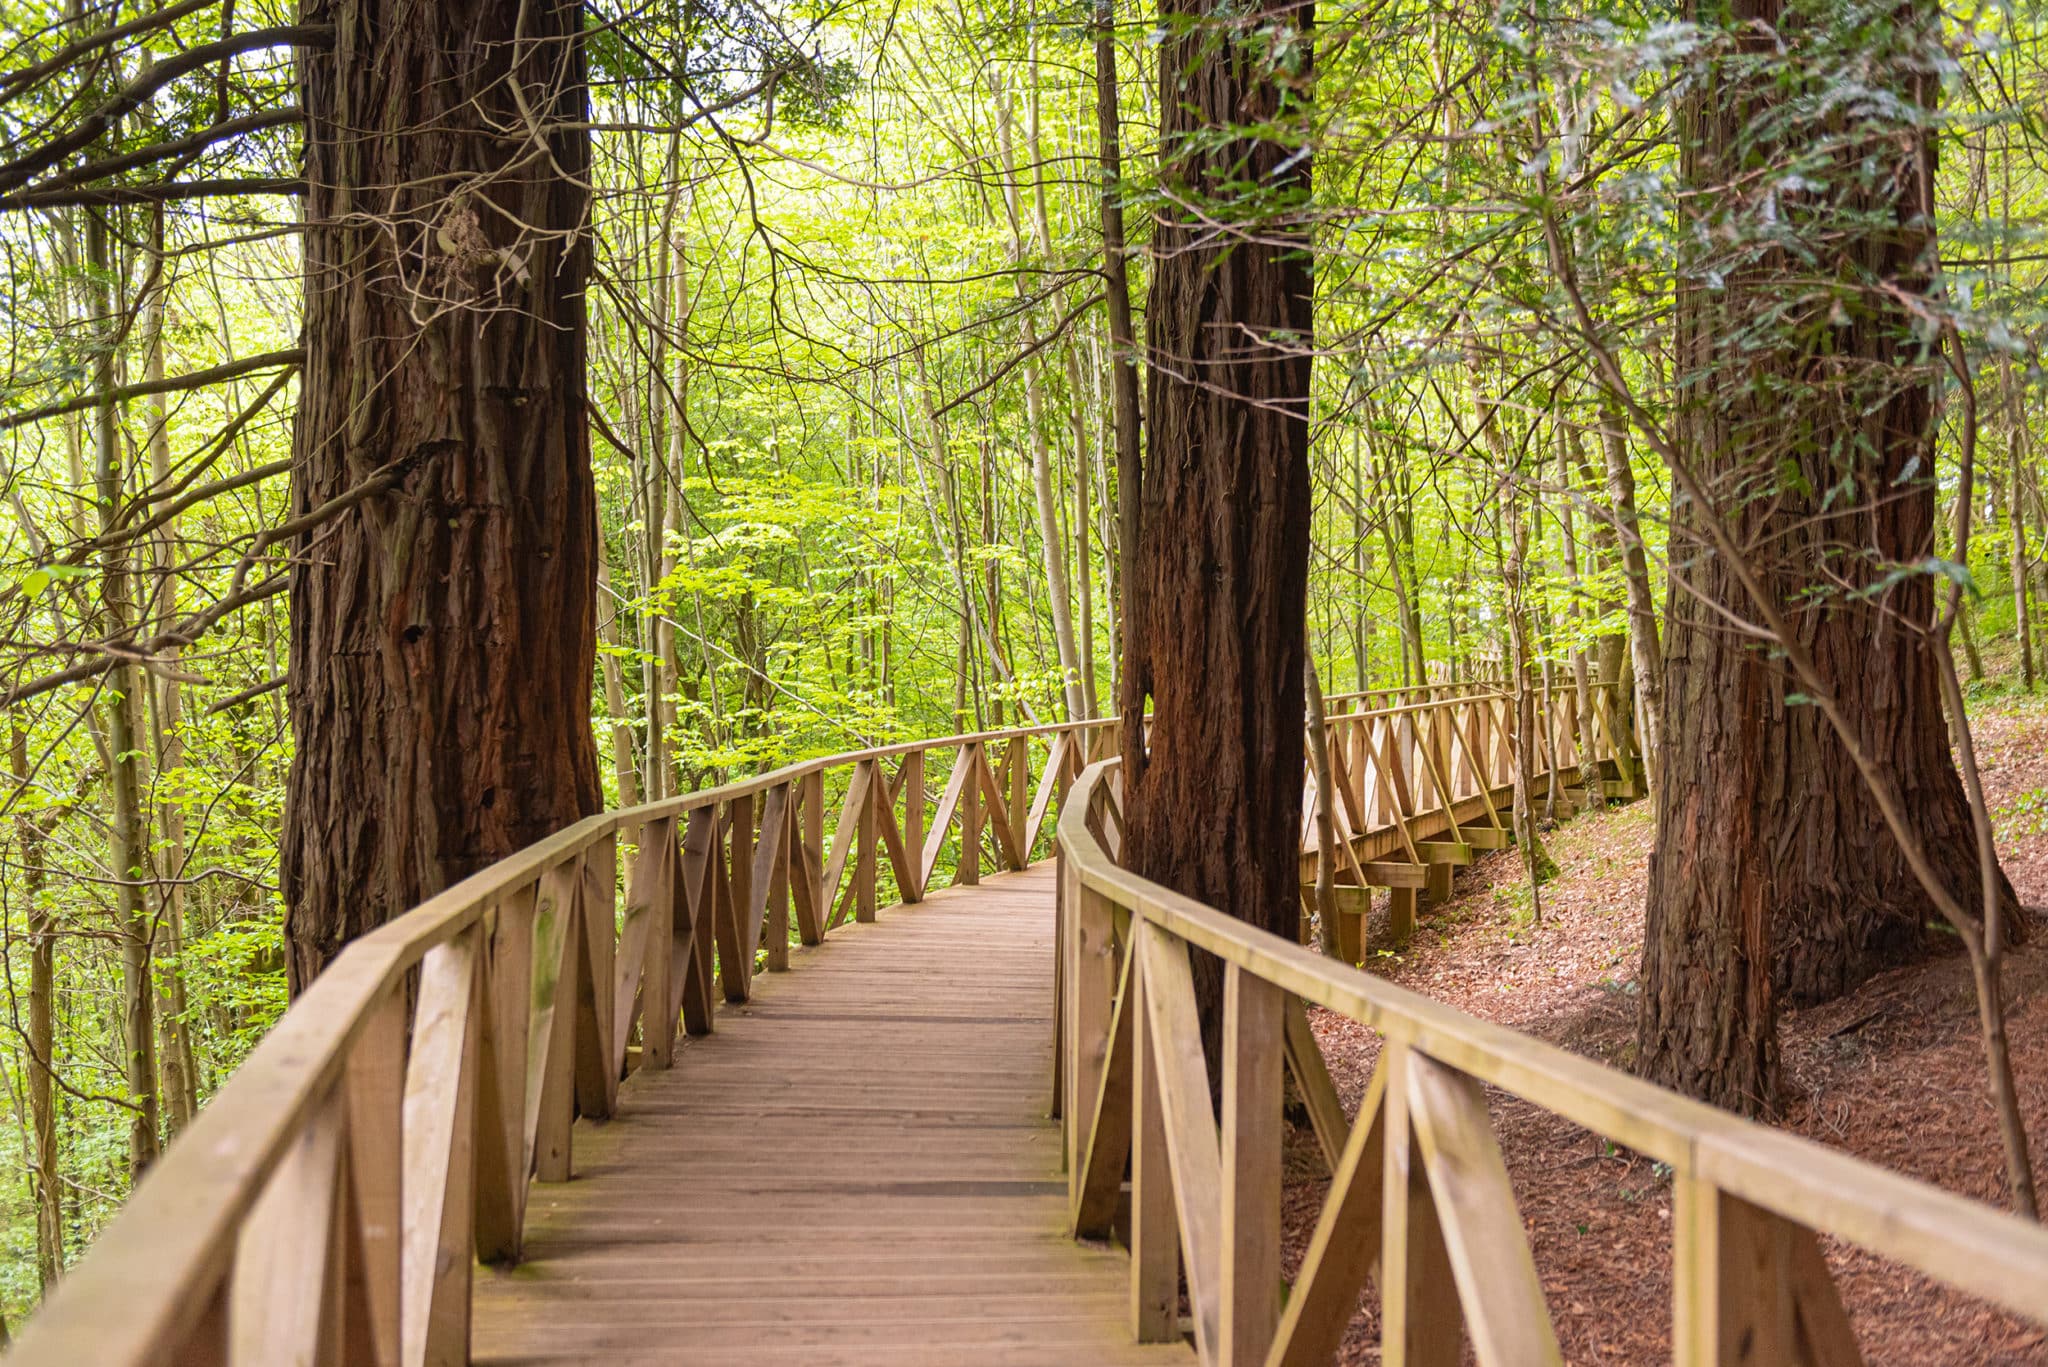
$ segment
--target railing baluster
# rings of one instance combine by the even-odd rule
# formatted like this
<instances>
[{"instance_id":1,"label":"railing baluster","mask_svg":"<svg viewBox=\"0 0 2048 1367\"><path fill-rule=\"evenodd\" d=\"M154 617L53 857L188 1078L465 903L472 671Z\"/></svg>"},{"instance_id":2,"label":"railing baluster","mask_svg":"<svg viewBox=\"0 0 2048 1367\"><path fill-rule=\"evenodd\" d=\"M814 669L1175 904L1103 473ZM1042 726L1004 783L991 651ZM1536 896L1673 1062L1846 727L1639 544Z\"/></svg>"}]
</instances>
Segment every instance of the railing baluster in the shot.
<instances>
[{"instance_id":1,"label":"railing baluster","mask_svg":"<svg viewBox=\"0 0 2048 1367\"><path fill-rule=\"evenodd\" d=\"M526 1150L532 1170L540 1182L559 1182L569 1180L575 1103L579 981L587 977L583 962L585 938L580 900L584 879L580 857L563 862L543 875L537 906L526 1100Z\"/></svg>"},{"instance_id":2,"label":"railing baluster","mask_svg":"<svg viewBox=\"0 0 2048 1367\"><path fill-rule=\"evenodd\" d=\"M482 1023L480 927L472 927L427 952L420 971L419 999L405 1081L403 1111L401 1355L405 1367L467 1362L473 1262L474 1124Z\"/></svg>"},{"instance_id":3,"label":"railing baluster","mask_svg":"<svg viewBox=\"0 0 2048 1367\"><path fill-rule=\"evenodd\" d=\"M925 835L925 805L927 798L925 774L925 752L918 748L904 757L902 776L903 806L902 843L908 867L905 873L899 873L900 895L905 904L914 904L923 900L926 875L923 858Z\"/></svg>"},{"instance_id":4,"label":"railing baluster","mask_svg":"<svg viewBox=\"0 0 2048 1367\"><path fill-rule=\"evenodd\" d=\"M649 820L643 828L629 898L626 947L639 947L639 953L621 952L619 1008L628 1013L637 1005L640 1028L640 1069L664 1070L672 1065L676 1022L675 1013L668 1007L673 997L673 978L687 967L674 961L675 884L678 864L675 848L676 818L666 817ZM637 959L640 972L637 984L627 976Z\"/></svg>"},{"instance_id":5,"label":"railing baluster","mask_svg":"<svg viewBox=\"0 0 2048 1367\"><path fill-rule=\"evenodd\" d=\"M983 762L981 745L976 741L961 745L956 763L961 769L962 784L959 793L960 844L955 883L968 886L978 885L980 878L982 819L980 769Z\"/></svg>"},{"instance_id":6,"label":"railing baluster","mask_svg":"<svg viewBox=\"0 0 2048 1367\"><path fill-rule=\"evenodd\" d=\"M733 1003L745 1002L751 994L754 946L758 936L758 915L751 932L744 923L755 910L753 871L756 805L752 792L735 795L729 802L729 872L724 880L720 939L718 943L720 978L726 1001Z\"/></svg>"},{"instance_id":7,"label":"railing baluster","mask_svg":"<svg viewBox=\"0 0 2048 1367\"><path fill-rule=\"evenodd\" d=\"M302 1363L317 1367L338 1367L343 1360L342 1286L344 1279L345 1107L337 1086L306 1111L301 1131L246 1218L238 1244L229 1308L229 1361L235 1364Z\"/></svg>"},{"instance_id":8,"label":"railing baluster","mask_svg":"<svg viewBox=\"0 0 2048 1367\"><path fill-rule=\"evenodd\" d=\"M673 926L675 989L669 1012L671 1024L679 1014L686 1033L696 1038L711 1033L714 1027L714 926L723 880L721 813L713 806L694 807L687 816Z\"/></svg>"},{"instance_id":9,"label":"railing baluster","mask_svg":"<svg viewBox=\"0 0 2048 1367\"><path fill-rule=\"evenodd\" d=\"M861 923L873 923L877 912L877 804L887 800L887 787L877 762L869 759L858 766L867 775L862 785L865 795L857 810L855 865L854 874L855 920Z\"/></svg>"},{"instance_id":10,"label":"railing baluster","mask_svg":"<svg viewBox=\"0 0 2048 1367\"><path fill-rule=\"evenodd\" d=\"M365 1308L369 1342L357 1356L380 1367L396 1367L400 1350L402 1112L406 1066L407 1004L404 992L391 991L371 1009L351 1049L344 1077L350 1181L361 1284L350 1288L350 1296Z\"/></svg>"},{"instance_id":11,"label":"railing baluster","mask_svg":"<svg viewBox=\"0 0 2048 1367\"><path fill-rule=\"evenodd\" d=\"M1408 1075L1411 1053L1407 1046L1388 1041L1383 1047L1382 1067L1386 1070L1382 1242L1380 1273L1382 1342L1381 1361L1386 1367L1457 1367L1461 1359L1462 1311L1422 1157L1416 1144L1410 1113Z\"/></svg>"},{"instance_id":12,"label":"railing baluster","mask_svg":"<svg viewBox=\"0 0 2048 1367\"><path fill-rule=\"evenodd\" d=\"M1221 1159L1222 1271L1220 1294L1220 1361L1227 1367L1253 1367L1264 1362L1278 1321L1281 1272L1280 1230L1282 1089L1285 997L1280 988L1231 963L1225 969Z\"/></svg>"},{"instance_id":13,"label":"railing baluster","mask_svg":"<svg viewBox=\"0 0 2048 1367\"><path fill-rule=\"evenodd\" d=\"M477 1153L476 1229L478 1257L485 1262L512 1261L518 1257L528 1170L524 1120L529 1019L531 1014L536 887L529 885L504 896L489 917L485 982L484 1046L476 1115Z\"/></svg>"},{"instance_id":14,"label":"railing baluster","mask_svg":"<svg viewBox=\"0 0 2048 1367\"><path fill-rule=\"evenodd\" d=\"M1140 1343L1174 1342L1180 1338L1179 1310L1180 1250L1175 1198L1166 1134L1166 1117L1148 1005L1149 974L1143 957L1136 954L1134 945L1131 993L1133 1118L1132 1125L1130 1248L1130 1318L1133 1337ZM1142 934L1142 923L1133 923L1134 934Z\"/></svg>"},{"instance_id":15,"label":"railing baluster","mask_svg":"<svg viewBox=\"0 0 2048 1367\"><path fill-rule=\"evenodd\" d=\"M616 962L618 930L615 907L618 878L617 836L608 834L587 850L583 858L579 924L582 936L581 970L576 989L575 1093L578 1111L587 1118L604 1119L613 1115L621 1069L619 1045L614 1036L616 1025Z\"/></svg>"}]
</instances>

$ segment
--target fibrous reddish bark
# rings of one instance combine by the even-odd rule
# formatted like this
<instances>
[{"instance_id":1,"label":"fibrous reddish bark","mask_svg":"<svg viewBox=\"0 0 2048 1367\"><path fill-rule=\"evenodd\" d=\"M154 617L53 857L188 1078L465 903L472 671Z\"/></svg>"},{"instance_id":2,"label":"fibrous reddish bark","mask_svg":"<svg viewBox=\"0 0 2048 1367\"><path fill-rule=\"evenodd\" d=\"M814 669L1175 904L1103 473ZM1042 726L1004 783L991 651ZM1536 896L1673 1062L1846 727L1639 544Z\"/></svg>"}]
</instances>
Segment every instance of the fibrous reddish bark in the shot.
<instances>
[{"instance_id":1,"label":"fibrous reddish bark","mask_svg":"<svg viewBox=\"0 0 2048 1367\"><path fill-rule=\"evenodd\" d=\"M1771 650L1729 623L1757 613L1730 564L1706 546L1701 517L1725 518L1868 753L1889 770L1941 877L1966 907L1980 904L1970 815L1952 757L1926 625L1933 619L1933 581L1893 570L1934 554L1933 374L1901 299L1926 292L1935 246L1925 199L1933 152L1924 131L1904 121L1885 132L1793 127L1835 139L1824 171L1806 175L1812 199L1770 209L1794 210L1833 287L1815 289L1816 262L1759 247L1714 283L1702 277L1679 291L1680 450L1714 491L1714 507L1686 506L1675 524L1666 662L1665 753L1649 891L1640 1029L1641 1067L1649 1077L1736 1110L1769 1110L1776 1094L1775 1003L1837 997L1888 964L1924 951L1932 903L1909 869L1872 794L1822 710L1803 704ZM1695 85L1681 132L1681 175L1697 202L1731 223L1766 221L1750 195L1787 193L1745 175L1788 125L1759 117L1780 87L1736 73ZM1835 42L1777 0L1735 0L1723 17L1743 37L1737 63L1771 51L1773 29L1800 43ZM1905 100L1932 98L1931 76L1901 76ZM1876 52L1872 70L1917 71L1901 54ZM1718 229L1701 240L1735 240Z\"/></svg>"},{"instance_id":2,"label":"fibrous reddish bark","mask_svg":"<svg viewBox=\"0 0 2048 1367\"><path fill-rule=\"evenodd\" d=\"M391 0L313 0L305 18L335 27L333 49L302 54L307 129L306 350L294 452L294 513L308 513L390 467L397 483L306 538L292 580L291 715L296 738L282 856L292 985L300 989L350 940L470 873L592 811L601 803L590 725L597 536L584 409L589 145L586 124L581 4L559 0L462 0L426 7Z\"/></svg>"},{"instance_id":3,"label":"fibrous reddish bark","mask_svg":"<svg viewBox=\"0 0 2048 1367\"><path fill-rule=\"evenodd\" d=\"M1304 751L1303 681L1310 486L1307 456L1311 283L1305 237L1291 220L1308 185L1306 148L1233 130L1282 126L1303 112L1309 74L1274 59L1288 44L1263 41L1254 57L1247 34L1306 33L1308 8L1271 0L1241 10L1170 0L1162 6L1161 97L1164 180L1179 206L1162 212L1155 230L1147 321L1147 447L1134 581L1126 588L1125 718L1153 709L1149 749L1127 724L1125 747L1126 862L1141 874L1292 940L1299 930L1298 847ZM1212 1042L1221 999L1220 973L1213 963L1197 963L1197 984ZM1222 200L1244 183L1261 187L1257 202Z\"/></svg>"}]
</instances>

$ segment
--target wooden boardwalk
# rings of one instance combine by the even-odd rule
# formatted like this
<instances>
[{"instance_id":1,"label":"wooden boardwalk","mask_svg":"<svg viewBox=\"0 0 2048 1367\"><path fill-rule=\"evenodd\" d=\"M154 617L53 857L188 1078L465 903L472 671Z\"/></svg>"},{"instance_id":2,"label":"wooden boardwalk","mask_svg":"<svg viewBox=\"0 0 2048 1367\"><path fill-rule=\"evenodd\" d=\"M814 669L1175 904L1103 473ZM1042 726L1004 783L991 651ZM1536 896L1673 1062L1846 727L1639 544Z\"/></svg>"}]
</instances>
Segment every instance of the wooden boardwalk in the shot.
<instances>
[{"instance_id":1,"label":"wooden boardwalk","mask_svg":"<svg viewBox=\"0 0 2048 1367\"><path fill-rule=\"evenodd\" d=\"M1128 1329L1128 1257L1119 1249L1078 1245L1069 1237L1057 1128L1049 1119L1054 872L1049 862L884 911L876 924L839 928L824 946L795 954L791 973L757 976L752 1002L720 1011L715 1033L680 1047L675 1068L628 1082L615 1120L575 1128L574 1180L532 1189L524 1262L513 1272L478 1272L473 1327L476 1362L497 1367L546 1363L976 1364L1191 1363L1185 1345L1136 1347Z\"/></svg>"}]
</instances>

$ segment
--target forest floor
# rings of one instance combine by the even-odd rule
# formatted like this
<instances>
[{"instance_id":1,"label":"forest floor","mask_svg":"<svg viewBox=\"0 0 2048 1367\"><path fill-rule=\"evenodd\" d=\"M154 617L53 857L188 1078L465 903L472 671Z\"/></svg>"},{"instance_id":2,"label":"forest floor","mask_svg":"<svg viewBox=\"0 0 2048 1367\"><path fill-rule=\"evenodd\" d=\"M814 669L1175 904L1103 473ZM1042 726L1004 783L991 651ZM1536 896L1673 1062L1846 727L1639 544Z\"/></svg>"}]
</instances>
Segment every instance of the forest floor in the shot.
<instances>
[{"instance_id":1,"label":"forest floor","mask_svg":"<svg viewBox=\"0 0 2048 1367\"><path fill-rule=\"evenodd\" d=\"M1372 971L1441 1001L1623 1068L1634 1054L1637 975L1653 805L1642 801L1556 825L1544 838L1562 873L1542 889L1542 923L1533 923L1517 852L1501 851L1460 872L1452 899L1428 913L1407 947L1373 957ZM1787 1129L1905 1174L2001 1206L2006 1204L2003 1158L1990 1105L1970 974L1960 950L1881 975L1844 1000L1780 1016ZM1648 1161L1522 1101L1489 1089L1493 1115L1567 1362L1590 1364L1645 1364L1670 1361L1671 1182ZM2048 1364L2043 1331L1892 1263L1823 1241L1870 1364ZM2048 908L2048 703L2020 698L1984 705L1973 716L2002 862L2024 906ZM2005 977L2015 1070L2038 1163L2048 1131L2048 912L2039 933L2008 957ZM1290 1141L1286 1214L1290 1277L1311 1234L1329 1179L1305 1129ZM1378 1039L1368 1028L1317 1010L1314 1025L1347 1108L1355 1108L1377 1058ZM1378 1316L1369 1294L1346 1339L1342 1363L1378 1362Z\"/></svg>"}]
</instances>

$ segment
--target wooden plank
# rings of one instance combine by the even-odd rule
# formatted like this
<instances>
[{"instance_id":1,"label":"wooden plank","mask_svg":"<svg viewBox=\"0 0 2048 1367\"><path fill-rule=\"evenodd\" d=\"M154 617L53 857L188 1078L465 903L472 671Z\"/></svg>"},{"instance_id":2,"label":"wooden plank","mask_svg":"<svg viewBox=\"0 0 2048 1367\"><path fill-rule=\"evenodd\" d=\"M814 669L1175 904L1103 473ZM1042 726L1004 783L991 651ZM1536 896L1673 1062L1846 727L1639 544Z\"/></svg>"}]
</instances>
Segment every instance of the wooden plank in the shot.
<instances>
[{"instance_id":1,"label":"wooden plank","mask_svg":"<svg viewBox=\"0 0 2048 1367\"><path fill-rule=\"evenodd\" d=\"M1025 830L1029 789L1028 742L1024 736L1014 736L1008 741L1004 769L1008 792L1006 825L1011 835L1015 853L1010 868L1020 870L1030 862L1031 842L1025 838Z\"/></svg>"},{"instance_id":2,"label":"wooden plank","mask_svg":"<svg viewBox=\"0 0 2048 1367\"><path fill-rule=\"evenodd\" d=\"M840 883L859 838L859 832L874 775L873 766L863 764L854 766L843 802L833 838L831 854L826 864L822 881L824 904L829 906L837 897ZM832 921L827 917L828 931Z\"/></svg>"},{"instance_id":3,"label":"wooden plank","mask_svg":"<svg viewBox=\"0 0 2048 1367\"><path fill-rule=\"evenodd\" d=\"M1219 1360L1230 1367L1264 1363L1278 1320L1281 1277L1280 1211L1281 1189L1282 1099L1286 995L1279 988L1234 965L1225 966L1223 1045Z\"/></svg>"},{"instance_id":4,"label":"wooden plank","mask_svg":"<svg viewBox=\"0 0 2048 1367\"><path fill-rule=\"evenodd\" d=\"M1287 1001L1285 1036L1286 1063L1296 1082L1327 1165L1334 1173L1348 1141L1350 1127L1322 1052L1311 1028L1302 999L1290 993Z\"/></svg>"},{"instance_id":5,"label":"wooden plank","mask_svg":"<svg viewBox=\"0 0 2048 1367\"><path fill-rule=\"evenodd\" d=\"M524 887L502 899L488 922L482 1044L476 1109L476 1181L474 1207L478 1258L486 1262L514 1261L518 1256L527 1188L526 1110L527 1060L532 1003L536 887Z\"/></svg>"},{"instance_id":6,"label":"wooden plank","mask_svg":"<svg viewBox=\"0 0 2048 1367\"><path fill-rule=\"evenodd\" d=\"M1167 1122L1146 997L1146 971L1143 956L1134 951L1127 956L1132 960L1131 999L1133 1115L1132 1122L1130 1257L1128 1313L1130 1333L1139 1343L1163 1343L1179 1338L1180 1243L1166 1129Z\"/></svg>"},{"instance_id":7,"label":"wooden plank","mask_svg":"<svg viewBox=\"0 0 2048 1367\"><path fill-rule=\"evenodd\" d=\"M481 1029L480 930L473 930L428 952L423 962L403 1106L404 1147L401 1326L401 1357L407 1367L465 1362L468 1355L473 1254L474 1111Z\"/></svg>"},{"instance_id":8,"label":"wooden plank","mask_svg":"<svg viewBox=\"0 0 2048 1367\"><path fill-rule=\"evenodd\" d=\"M1429 864L1371 860L1363 865L1364 881L1371 886L1397 888L1420 889L1428 886Z\"/></svg>"},{"instance_id":9,"label":"wooden plank","mask_svg":"<svg viewBox=\"0 0 2048 1367\"><path fill-rule=\"evenodd\" d=\"M744 905L752 901L752 880L754 876L754 796L731 798L719 820L719 832L711 845L711 896L705 913L711 921L711 942L717 951L717 972L721 996L734 1004L747 1000L755 957L745 950L745 931L739 927Z\"/></svg>"},{"instance_id":10,"label":"wooden plank","mask_svg":"<svg viewBox=\"0 0 2048 1367\"><path fill-rule=\"evenodd\" d=\"M747 940L743 948L750 961L761 949L765 934L771 958L778 943L786 968L788 940L788 890L786 849L790 826L789 788L785 785L770 789L763 802L759 835L752 852L749 881L752 893L742 918ZM771 911L779 907L778 925L770 927ZM779 939L771 932L779 928Z\"/></svg>"},{"instance_id":11,"label":"wooden plank","mask_svg":"<svg viewBox=\"0 0 2048 1367\"><path fill-rule=\"evenodd\" d=\"M878 813L887 805L886 784L882 779L877 765L869 764L870 778L866 786L867 796L857 817L853 885L856 922L873 923L877 913L878 861Z\"/></svg>"},{"instance_id":12,"label":"wooden plank","mask_svg":"<svg viewBox=\"0 0 2048 1367\"><path fill-rule=\"evenodd\" d=\"M1044 967L1051 952L1051 865L986 877L978 890L935 890L927 907L848 929L824 954L799 956L795 973L758 977L750 1007L721 1013L717 1035L686 1050L686 1066L632 1080L611 1123L578 1129L578 1181L537 1192L529 1215L527 1267L477 1278L475 1361L557 1367L600 1361L858 1367L1190 1364L1195 1358L1171 1320L1160 1343L1136 1344L1128 1331L1127 1260L1121 1249L1069 1239L1065 1185L1054 1171L1040 1085L1049 1019Z\"/></svg>"},{"instance_id":13,"label":"wooden plank","mask_svg":"<svg viewBox=\"0 0 2048 1367\"><path fill-rule=\"evenodd\" d=\"M1801 1357L1813 1367L1863 1367L1863 1355L1818 1240L1811 1230L1787 1223L1790 1230L1790 1265L1787 1270L1795 1303Z\"/></svg>"},{"instance_id":14,"label":"wooden plank","mask_svg":"<svg viewBox=\"0 0 2048 1367\"><path fill-rule=\"evenodd\" d=\"M341 1097L332 1092L308 1112L304 1128L253 1208L240 1236L230 1302L230 1360L236 1363L279 1364L283 1367L340 1367L343 1350L340 1316L342 1171L345 1142Z\"/></svg>"},{"instance_id":15,"label":"wooden plank","mask_svg":"<svg viewBox=\"0 0 2048 1367\"><path fill-rule=\"evenodd\" d=\"M948 829L975 774L964 749L957 756L940 799L924 849L921 868L921 881L928 888L942 850Z\"/></svg>"},{"instance_id":16,"label":"wooden plank","mask_svg":"<svg viewBox=\"0 0 2048 1367\"><path fill-rule=\"evenodd\" d=\"M1267 1358L1268 1367L1319 1367L1333 1358L1356 1311L1359 1294L1381 1251L1385 1168L1383 1111L1387 1069L1377 1065L1341 1152L1332 1164L1333 1179Z\"/></svg>"},{"instance_id":17,"label":"wooden plank","mask_svg":"<svg viewBox=\"0 0 2048 1367\"><path fill-rule=\"evenodd\" d=\"M641 1047L638 1066L643 1069L667 1067L672 1057L673 1021L664 1031L660 1025L663 1013L658 1005L648 1012L646 1001L664 1002L669 996L672 899L674 819L649 820L639 833L640 842L630 872L626 908L615 965L613 1049L616 1071L623 1071L626 1047L636 1018L641 1022Z\"/></svg>"},{"instance_id":18,"label":"wooden plank","mask_svg":"<svg viewBox=\"0 0 2048 1367\"><path fill-rule=\"evenodd\" d=\"M1861 1367L1861 1354L1813 1231L1715 1187L1711 1182L1680 1173L1674 1186L1674 1331L1677 1362L1700 1367Z\"/></svg>"},{"instance_id":19,"label":"wooden plank","mask_svg":"<svg viewBox=\"0 0 2048 1367\"><path fill-rule=\"evenodd\" d=\"M615 904L618 878L617 839L608 836L584 853L579 923L584 941L576 994L577 1023L575 1061L577 1110L581 1115L597 1119L609 1118L615 1108L622 1061L614 1031L616 1024L616 939L618 932Z\"/></svg>"},{"instance_id":20,"label":"wooden plank","mask_svg":"<svg viewBox=\"0 0 2048 1367\"><path fill-rule=\"evenodd\" d=\"M582 881L581 858L574 858L545 871L538 886L532 928L531 970L520 1139L520 1180L540 1163L545 1181L566 1181L568 1176L574 1100L574 984L579 971L582 935L578 902Z\"/></svg>"},{"instance_id":21,"label":"wooden plank","mask_svg":"<svg viewBox=\"0 0 2048 1367\"><path fill-rule=\"evenodd\" d=\"M1417 848L1423 862L1433 865L1458 866L1470 865L1474 860L1474 846L1468 841L1417 841Z\"/></svg>"},{"instance_id":22,"label":"wooden plank","mask_svg":"<svg viewBox=\"0 0 2048 1367\"><path fill-rule=\"evenodd\" d=\"M908 904L916 902L919 897L913 893L918 870L897 821L893 808L881 795L882 785L876 784L872 821L881 839L881 851L886 857L898 890L899 901Z\"/></svg>"},{"instance_id":23,"label":"wooden plank","mask_svg":"<svg viewBox=\"0 0 2048 1367\"><path fill-rule=\"evenodd\" d=\"M803 803L802 838L799 845L801 859L793 868L793 875L801 874L798 902L800 939L807 947L822 943L829 906L828 897L824 885L824 787L822 770L808 775L803 780ZM806 908L810 911L807 923L803 914Z\"/></svg>"},{"instance_id":24,"label":"wooden plank","mask_svg":"<svg viewBox=\"0 0 2048 1367\"><path fill-rule=\"evenodd\" d=\"M400 1184L403 1165L401 1128L408 1027L406 994L394 990L372 1009L349 1054L343 1086L347 1133L352 1221L360 1256L353 1260L348 1302L365 1307L367 1331L355 1352L365 1362L390 1367L399 1363L402 1207Z\"/></svg>"},{"instance_id":25,"label":"wooden plank","mask_svg":"<svg viewBox=\"0 0 2048 1367\"><path fill-rule=\"evenodd\" d=\"M966 765L965 779L959 798L960 843L955 872L955 883L970 886L979 885L981 870L981 850L984 821L981 776L986 766L981 744L969 744L962 747L956 765Z\"/></svg>"},{"instance_id":26,"label":"wooden plank","mask_svg":"<svg viewBox=\"0 0 2048 1367\"><path fill-rule=\"evenodd\" d=\"M684 1030L693 1037L708 1034L714 1027L715 994L713 988L714 920L723 882L723 860L719 856L722 817L717 807L708 805L691 810L686 820L679 856L676 905L671 928L672 956L672 991L669 1013L671 1020L680 1014Z\"/></svg>"},{"instance_id":27,"label":"wooden plank","mask_svg":"<svg viewBox=\"0 0 2048 1367\"><path fill-rule=\"evenodd\" d=\"M723 906L728 931L719 941L719 969L721 984L727 1002L743 1002L749 998L756 950L759 942L761 907L756 901L754 875L756 800L752 792L734 796L727 805L729 853ZM728 937L731 968L728 972Z\"/></svg>"},{"instance_id":28,"label":"wooden plank","mask_svg":"<svg viewBox=\"0 0 2048 1367\"><path fill-rule=\"evenodd\" d=\"M1130 991L1136 955L1125 954L1108 1029L1108 1046L1085 1125L1076 1127L1078 1156L1073 1186L1073 1229L1078 1238L1106 1238L1110 1234L1132 1141L1132 1054L1134 997Z\"/></svg>"},{"instance_id":29,"label":"wooden plank","mask_svg":"<svg viewBox=\"0 0 2048 1367\"><path fill-rule=\"evenodd\" d=\"M1035 850L1045 819L1062 792L1067 773L1068 759L1071 748L1069 733L1062 732L1054 737L1049 755L1040 777L1023 831L1022 840L1027 851Z\"/></svg>"},{"instance_id":30,"label":"wooden plank","mask_svg":"<svg viewBox=\"0 0 2048 1367\"><path fill-rule=\"evenodd\" d=\"M1165 1129L1165 1139L1198 1348L1205 1362L1217 1362L1221 1355L1221 1261L1226 1254L1220 1208L1222 1185L1219 1151L1187 946L1149 920L1137 928L1137 949L1142 955L1150 1040Z\"/></svg>"},{"instance_id":31,"label":"wooden plank","mask_svg":"<svg viewBox=\"0 0 2048 1367\"><path fill-rule=\"evenodd\" d=\"M1027 861L1019 840L1017 827L1012 824L1011 798L1020 794L1006 793L1002 782L986 761L985 751L978 751L984 756L979 768L980 791L986 802L985 813L990 827L996 836L1004 867L1011 870L1021 870Z\"/></svg>"},{"instance_id":32,"label":"wooden plank","mask_svg":"<svg viewBox=\"0 0 2048 1367\"><path fill-rule=\"evenodd\" d=\"M1410 1122L1423 1159L1459 1299L1480 1367L1562 1367L1562 1357L1481 1087L1476 1080L1410 1049L1405 1055Z\"/></svg>"},{"instance_id":33,"label":"wooden plank","mask_svg":"<svg viewBox=\"0 0 2048 1367\"><path fill-rule=\"evenodd\" d=\"M1423 1160L1411 1120L1408 1074L1414 1051L1404 1045L1383 1045L1380 1067L1385 1070L1382 1247L1380 1265L1382 1321L1381 1362L1388 1367L1457 1367L1461 1360L1463 1311Z\"/></svg>"},{"instance_id":34,"label":"wooden plank","mask_svg":"<svg viewBox=\"0 0 2048 1367\"><path fill-rule=\"evenodd\" d=\"M901 899L908 905L922 901L926 884L926 872L923 859L925 807L928 797L925 776L925 754L922 749L905 756L899 776L903 790L903 815L900 840L902 860L897 874Z\"/></svg>"},{"instance_id":35,"label":"wooden plank","mask_svg":"<svg viewBox=\"0 0 2048 1367\"><path fill-rule=\"evenodd\" d=\"M1459 826L1457 839L1473 849L1495 850L1508 848L1512 843L1511 833L1500 827Z\"/></svg>"}]
</instances>

